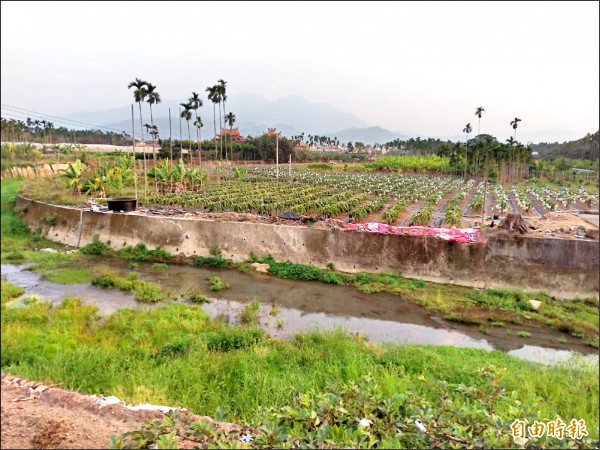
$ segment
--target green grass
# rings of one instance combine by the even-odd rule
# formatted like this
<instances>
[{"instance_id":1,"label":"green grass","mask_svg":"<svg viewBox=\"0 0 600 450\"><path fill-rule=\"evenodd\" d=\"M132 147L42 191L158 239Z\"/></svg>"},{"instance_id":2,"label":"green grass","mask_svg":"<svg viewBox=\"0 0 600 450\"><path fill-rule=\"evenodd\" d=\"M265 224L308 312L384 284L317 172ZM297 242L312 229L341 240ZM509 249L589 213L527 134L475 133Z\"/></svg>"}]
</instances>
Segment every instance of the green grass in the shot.
<instances>
[{"instance_id":1,"label":"green grass","mask_svg":"<svg viewBox=\"0 0 600 450\"><path fill-rule=\"evenodd\" d=\"M522 337L529 337L532 335L528 332L524 331L519 331L517 334L517 336Z\"/></svg>"},{"instance_id":2,"label":"green grass","mask_svg":"<svg viewBox=\"0 0 600 450\"><path fill-rule=\"evenodd\" d=\"M18 297L24 293L24 288L13 284L9 283L2 279L1 281L0 296L2 305Z\"/></svg>"},{"instance_id":3,"label":"green grass","mask_svg":"<svg viewBox=\"0 0 600 450\"><path fill-rule=\"evenodd\" d=\"M194 303L201 303L199 304L211 303L211 302L210 298L202 294L198 293L194 293L189 296L189 301L193 302Z\"/></svg>"},{"instance_id":4,"label":"green grass","mask_svg":"<svg viewBox=\"0 0 600 450\"><path fill-rule=\"evenodd\" d=\"M92 242L87 245L80 248L79 251L81 254L88 255L99 255L110 256L115 253L108 245L99 240L99 238L96 234L93 239Z\"/></svg>"},{"instance_id":5,"label":"green grass","mask_svg":"<svg viewBox=\"0 0 600 450\"><path fill-rule=\"evenodd\" d=\"M118 253L123 258L135 261L139 261L158 260L163 261L172 259L173 255L166 251L160 247L158 247L155 249L148 249L144 243L139 243L134 246L128 246L121 249Z\"/></svg>"},{"instance_id":6,"label":"green grass","mask_svg":"<svg viewBox=\"0 0 600 450\"><path fill-rule=\"evenodd\" d=\"M95 275L91 271L87 269L69 268L63 268L59 269L51 270L45 273L45 277L49 280L57 283L66 284L77 284L90 283L94 279Z\"/></svg>"},{"instance_id":7,"label":"green grass","mask_svg":"<svg viewBox=\"0 0 600 450\"><path fill-rule=\"evenodd\" d=\"M151 282L139 279L137 273L132 272L125 277L121 276L115 272L110 270L103 270L100 274L91 280L91 284L105 288L118 288L125 291L132 291L139 302L153 303L172 298L172 294L168 292L164 292L161 286Z\"/></svg>"},{"instance_id":8,"label":"green grass","mask_svg":"<svg viewBox=\"0 0 600 450\"><path fill-rule=\"evenodd\" d=\"M197 256L194 261L196 265L223 268L232 266L232 261L228 259L223 258L219 256L210 256L206 257L202 256Z\"/></svg>"},{"instance_id":9,"label":"green grass","mask_svg":"<svg viewBox=\"0 0 600 450\"><path fill-rule=\"evenodd\" d=\"M210 285L210 289L213 291L220 291L226 289L227 289L231 286L223 280L218 276L215 275L208 278L208 281Z\"/></svg>"},{"instance_id":10,"label":"green grass","mask_svg":"<svg viewBox=\"0 0 600 450\"><path fill-rule=\"evenodd\" d=\"M51 383L62 382L64 386L85 392L117 396L129 402L181 405L198 414L213 416L220 406L226 411L224 419L230 421L252 421L262 408L303 408L303 401L295 396L295 392L306 392L318 396L331 390L331 382L360 385L371 400L378 402L397 394L410 396L405 401L431 411L418 413L427 424L444 407L470 416L473 423L488 420L478 412L479 402L471 395L479 389L484 393L499 385L507 391L493 402L493 413L503 422L504 434L509 432L508 426L516 418L531 414L541 418L585 418L591 435L597 439L599 386L596 368L575 364L547 367L517 359L499 351L418 345L387 345L364 342L340 330L323 333L310 332L299 335L287 342L270 339L260 329L229 326L217 321L210 321L199 307L173 303L149 311L119 310L107 319L99 320L96 309L72 299L55 308L43 303L19 309L2 308L1 371ZM484 375L485 369L497 375L494 384ZM371 375L370 388L364 386L364 375Z\"/></svg>"},{"instance_id":11,"label":"green grass","mask_svg":"<svg viewBox=\"0 0 600 450\"><path fill-rule=\"evenodd\" d=\"M240 315L240 322L243 324L257 324L259 323L261 308L260 303L255 299L245 307Z\"/></svg>"}]
</instances>

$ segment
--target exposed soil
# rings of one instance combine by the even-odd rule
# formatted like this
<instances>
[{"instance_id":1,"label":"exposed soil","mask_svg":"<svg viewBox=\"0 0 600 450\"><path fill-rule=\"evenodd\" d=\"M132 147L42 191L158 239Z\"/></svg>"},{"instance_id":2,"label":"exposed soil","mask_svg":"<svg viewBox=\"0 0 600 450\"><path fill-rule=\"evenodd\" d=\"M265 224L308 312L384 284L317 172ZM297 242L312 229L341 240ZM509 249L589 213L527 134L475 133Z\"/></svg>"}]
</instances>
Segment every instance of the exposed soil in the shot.
<instances>
[{"instance_id":1,"label":"exposed soil","mask_svg":"<svg viewBox=\"0 0 600 450\"><path fill-rule=\"evenodd\" d=\"M530 218L526 219L529 224L535 228L531 233L548 235L572 239L577 239L575 233L579 230L585 231L589 237L598 239L598 228L574 214L563 212L550 212L545 215L545 218Z\"/></svg>"},{"instance_id":2,"label":"exposed soil","mask_svg":"<svg viewBox=\"0 0 600 450\"><path fill-rule=\"evenodd\" d=\"M133 410L124 403L107 404L102 402L104 396L86 395L77 392L46 385L23 378L2 373L1 390L1 435L0 448L18 449L43 448L93 449L108 448L110 435L119 435L139 428L147 418L161 418L165 415L159 410ZM179 410L190 421L201 419L216 424L218 429L228 430L239 429L239 425L217 422L207 417L192 415L183 410ZM178 448L191 448L198 443L181 438Z\"/></svg>"}]
</instances>

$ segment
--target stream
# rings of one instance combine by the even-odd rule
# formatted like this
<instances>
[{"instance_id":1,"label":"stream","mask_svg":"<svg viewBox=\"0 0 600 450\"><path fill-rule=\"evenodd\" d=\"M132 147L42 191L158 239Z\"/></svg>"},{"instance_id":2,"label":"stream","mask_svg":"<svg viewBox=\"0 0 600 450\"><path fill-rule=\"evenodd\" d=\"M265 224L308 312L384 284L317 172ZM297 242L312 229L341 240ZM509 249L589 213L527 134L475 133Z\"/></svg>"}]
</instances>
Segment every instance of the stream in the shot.
<instances>
[{"instance_id":1,"label":"stream","mask_svg":"<svg viewBox=\"0 0 600 450\"><path fill-rule=\"evenodd\" d=\"M569 360L578 353L597 363L598 355L596 350L583 344L576 338L533 321L517 325L483 328L444 320L436 312L428 311L396 295L386 293L366 294L351 286L339 286L316 282L279 279L265 274L241 272L237 270L209 268L175 264L169 264L167 269L154 269L150 263L139 262L135 270L142 278L159 284L164 288L179 291L184 289L205 295L213 300L201 307L213 318L220 316L232 323L238 323L240 314L246 305L254 299L261 303L260 326L276 338L288 338L299 332L316 329L325 330L340 327L352 333L360 333L372 341L456 346L490 350L497 349L523 359L548 364ZM150 305L136 302L132 293L113 289L105 289L88 284L60 284L47 280L37 273L28 269L26 265L1 264L2 279L25 288L24 296L35 295L58 306L64 297L79 297L83 304L95 304L101 314L109 314L120 308L152 308L164 303ZM129 272L128 261L118 258L91 257L60 266L96 269L105 267L125 274ZM210 275L217 275L232 286L228 289L212 293L206 280ZM278 314L270 315L271 306L279 305ZM517 335L518 331L527 331L531 336L525 338Z\"/></svg>"}]
</instances>

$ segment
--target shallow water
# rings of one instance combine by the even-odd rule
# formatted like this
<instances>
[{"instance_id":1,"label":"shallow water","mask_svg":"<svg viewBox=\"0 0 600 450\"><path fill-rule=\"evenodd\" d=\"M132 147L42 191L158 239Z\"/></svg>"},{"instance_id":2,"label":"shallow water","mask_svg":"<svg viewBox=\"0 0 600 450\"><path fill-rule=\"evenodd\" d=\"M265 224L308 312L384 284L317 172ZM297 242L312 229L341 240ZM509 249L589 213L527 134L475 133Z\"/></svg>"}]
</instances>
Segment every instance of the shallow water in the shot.
<instances>
[{"instance_id":1,"label":"shallow water","mask_svg":"<svg viewBox=\"0 0 600 450\"><path fill-rule=\"evenodd\" d=\"M215 269L185 265L169 264L167 269L154 269L150 263L139 263L135 270L142 278L161 284L164 288L204 294L212 299L212 303L201 306L211 317L224 316L232 323L236 323L243 308L255 298L261 303L261 326L275 337L287 338L299 332L317 328L323 330L341 327L352 333L360 333L372 341L442 345L502 350L521 358L538 362L549 363L568 360L578 353L590 355L585 359L598 359L597 352L570 335L550 329L534 322L512 327L488 327L482 330L478 327L445 321L441 317L395 295L385 293L365 294L350 286L340 286L321 283L279 279L268 275L224 269ZM27 289L25 295L33 294L57 304L66 296L80 297L83 303L96 305L101 312L110 313L121 307L141 307L132 294L114 289L105 289L86 284L65 285L51 282L22 266L2 263L2 278ZM70 264L79 267L98 268L104 266L127 273L128 262L119 258L87 258ZM232 288L217 292L210 291L206 278L216 274L230 284ZM274 317L269 313L273 304L279 305L279 311ZM527 338L517 336L517 331L527 331L532 335ZM562 343L557 342L559 337L567 341Z\"/></svg>"}]
</instances>

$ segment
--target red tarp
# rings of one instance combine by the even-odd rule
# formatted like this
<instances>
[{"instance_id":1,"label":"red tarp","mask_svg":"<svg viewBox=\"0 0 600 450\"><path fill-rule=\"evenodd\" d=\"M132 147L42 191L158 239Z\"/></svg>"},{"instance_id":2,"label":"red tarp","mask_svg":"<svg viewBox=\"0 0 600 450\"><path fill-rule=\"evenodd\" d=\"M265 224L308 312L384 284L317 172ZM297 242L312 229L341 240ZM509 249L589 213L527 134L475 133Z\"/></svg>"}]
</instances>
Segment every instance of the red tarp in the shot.
<instances>
[{"instance_id":1,"label":"red tarp","mask_svg":"<svg viewBox=\"0 0 600 450\"><path fill-rule=\"evenodd\" d=\"M347 224L345 230L352 230L364 232L402 235L421 236L435 236L445 240L466 243L483 243L479 229L469 228L462 229L454 228L439 228L418 226L406 227L397 227L379 223L372 222L361 224Z\"/></svg>"}]
</instances>

